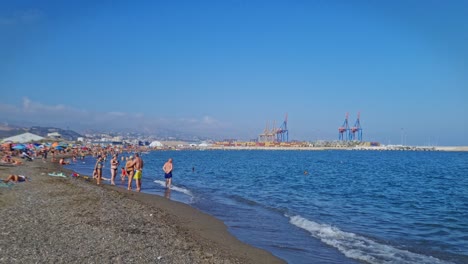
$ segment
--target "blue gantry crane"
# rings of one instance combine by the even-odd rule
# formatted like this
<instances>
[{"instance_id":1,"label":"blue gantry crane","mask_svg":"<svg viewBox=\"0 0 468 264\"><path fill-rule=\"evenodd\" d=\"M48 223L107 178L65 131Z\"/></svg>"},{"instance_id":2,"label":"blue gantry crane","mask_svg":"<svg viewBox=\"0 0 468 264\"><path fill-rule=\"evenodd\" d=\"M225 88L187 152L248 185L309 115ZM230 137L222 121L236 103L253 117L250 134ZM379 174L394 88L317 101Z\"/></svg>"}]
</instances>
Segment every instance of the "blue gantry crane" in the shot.
<instances>
[{"instance_id":1,"label":"blue gantry crane","mask_svg":"<svg viewBox=\"0 0 468 264\"><path fill-rule=\"evenodd\" d=\"M286 113L285 119L282 124L276 131L276 141L279 142L287 142L289 141L288 134L287 122L288 120L288 114Z\"/></svg>"},{"instance_id":2,"label":"blue gantry crane","mask_svg":"<svg viewBox=\"0 0 468 264\"><path fill-rule=\"evenodd\" d=\"M349 134L349 130L350 130L348 122L348 113L346 113L346 116L342 126L338 128L339 132L339 140L348 140Z\"/></svg>"},{"instance_id":3,"label":"blue gantry crane","mask_svg":"<svg viewBox=\"0 0 468 264\"><path fill-rule=\"evenodd\" d=\"M356 121L354 125L349 131L349 140L353 140L362 141L362 128L360 122L360 112L358 112L357 120ZM356 135L357 133L357 137L356 139Z\"/></svg>"}]
</instances>

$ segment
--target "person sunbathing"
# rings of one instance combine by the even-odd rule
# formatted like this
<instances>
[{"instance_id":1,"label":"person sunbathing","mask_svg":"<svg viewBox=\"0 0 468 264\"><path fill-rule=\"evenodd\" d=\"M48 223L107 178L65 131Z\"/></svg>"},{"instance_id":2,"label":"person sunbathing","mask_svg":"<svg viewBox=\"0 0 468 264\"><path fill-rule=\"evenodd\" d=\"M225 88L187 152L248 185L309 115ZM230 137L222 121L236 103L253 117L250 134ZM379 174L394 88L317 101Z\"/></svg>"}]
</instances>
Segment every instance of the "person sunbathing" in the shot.
<instances>
[{"instance_id":1,"label":"person sunbathing","mask_svg":"<svg viewBox=\"0 0 468 264\"><path fill-rule=\"evenodd\" d=\"M24 182L28 180L26 176L20 175L9 175L9 177L5 180L2 181L5 183L7 183L11 181L16 182L14 183L20 182Z\"/></svg>"},{"instance_id":2,"label":"person sunbathing","mask_svg":"<svg viewBox=\"0 0 468 264\"><path fill-rule=\"evenodd\" d=\"M12 163L12 161L11 156L7 155L2 158L2 162L7 163Z\"/></svg>"},{"instance_id":3,"label":"person sunbathing","mask_svg":"<svg viewBox=\"0 0 468 264\"><path fill-rule=\"evenodd\" d=\"M22 163L23 162L18 159L13 159L12 162L13 165L21 165Z\"/></svg>"},{"instance_id":4,"label":"person sunbathing","mask_svg":"<svg viewBox=\"0 0 468 264\"><path fill-rule=\"evenodd\" d=\"M65 162L64 158L61 158L59 162L59 164L64 165L66 165L70 163L66 161Z\"/></svg>"}]
</instances>

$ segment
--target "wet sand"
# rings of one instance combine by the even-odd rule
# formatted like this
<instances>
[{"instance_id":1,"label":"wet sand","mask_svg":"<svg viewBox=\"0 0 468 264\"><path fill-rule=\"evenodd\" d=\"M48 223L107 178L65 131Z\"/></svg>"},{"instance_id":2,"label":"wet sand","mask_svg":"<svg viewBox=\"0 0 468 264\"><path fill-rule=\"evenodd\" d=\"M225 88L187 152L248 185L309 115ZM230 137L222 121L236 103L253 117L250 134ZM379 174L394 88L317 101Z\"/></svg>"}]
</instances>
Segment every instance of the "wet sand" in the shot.
<instances>
[{"instance_id":1,"label":"wet sand","mask_svg":"<svg viewBox=\"0 0 468 264\"><path fill-rule=\"evenodd\" d=\"M231 235L222 222L185 204L148 194L132 192L114 186L106 185L97 186L93 181L87 181L83 179L52 177L46 173L62 171L70 176L70 171L63 169L59 165L36 160L17 167L0 166L0 176L3 180L10 174L19 174L29 176L32 181L13 184L11 188L0 187L0 216L2 220L0 227L0 263L192 263L285 263L269 253L241 242Z\"/></svg>"}]
</instances>

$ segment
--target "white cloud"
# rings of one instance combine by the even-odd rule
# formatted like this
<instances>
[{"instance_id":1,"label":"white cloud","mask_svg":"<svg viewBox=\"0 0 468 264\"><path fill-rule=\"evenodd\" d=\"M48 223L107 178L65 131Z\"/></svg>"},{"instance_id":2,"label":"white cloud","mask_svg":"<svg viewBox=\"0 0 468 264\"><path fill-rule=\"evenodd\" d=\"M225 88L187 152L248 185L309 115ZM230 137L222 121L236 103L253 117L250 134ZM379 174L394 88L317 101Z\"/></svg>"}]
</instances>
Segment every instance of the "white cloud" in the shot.
<instances>
[{"instance_id":1,"label":"white cloud","mask_svg":"<svg viewBox=\"0 0 468 264\"><path fill-rule=\"evenodd\" d=\"M120 112L108 112L107 114L111 116L122 117L127 115L126 113Z\"/></svg>"},{"instance_id":2,"label":"white cloud","mask_svg":"<svg viewBox=\"0 0 468 264\"><path fill-rule=\"evenodd\" d=\"M208 125L216 124L217 122L218 121L213 118L209 116L204 116L202 120L202 123Z\"/></svg>"},{"instance_id":3,"label":"white cloud","mask_svg":"<svg viewBox=\"0 0 468 264\"><path fill-rule=\"evenodd\" d=\"M129 113L118 111L95 112L74 108L63 104L49 105L40 102L34 101L29 98L25 97L20 105L4 104L0 102L0 116L4 118L1 122L5 121L10 122L22 122L33 123L38 125L49 126L68 127L78 130L87 129L91 128L101 130L119 130L128 129L149 132L164 129L204 136L221 136L222 132L228 130L229 125L221 122L212 117L207 115L200 118L191 117L175 119L171 119L160 117L147 117L142 113Z\"/></svg>"},{"instance_id":4,"label":"white cloud","mask_svg":"<svg viewBox=\"0 0 468 264\"><path fill-rule=\"evenodd\" d=\"M61 111L70 110L72 109L68 109L63 105L62 104L54 105L50 106L35 102L31 101L30 99L25 97L24 99L23 97L23 109L21 109L25 112L34 112L53 111Z\"/></svg>"}]
</instances>

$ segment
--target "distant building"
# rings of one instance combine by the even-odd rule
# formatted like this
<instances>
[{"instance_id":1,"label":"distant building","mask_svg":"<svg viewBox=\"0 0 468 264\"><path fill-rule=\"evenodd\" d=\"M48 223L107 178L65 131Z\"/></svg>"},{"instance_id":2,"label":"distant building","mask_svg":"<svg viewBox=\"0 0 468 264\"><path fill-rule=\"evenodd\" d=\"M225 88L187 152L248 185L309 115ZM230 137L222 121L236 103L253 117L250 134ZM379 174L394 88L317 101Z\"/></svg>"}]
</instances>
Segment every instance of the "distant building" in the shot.
<instances>
[{"instance_id":1,"label":"distant building","mask_svg":"<svg viewBox=\"0 0 468 264\"><path fill-rule=\"evenodd\" d=\"M112 141L123 141L123 138L120 136L116 136L112 138Z\"/></svg>"},{"instance_id":2,"label":"distant building","mask_svg":"<svg viewBox=\"0 0 468 264\"><path fill-rule=\"evenodd\" d=\"M1 141L4 142L23 143L25 143L37 141L43 140L45 138L38 135L27 132L22 134L6 138L5 138Z\"/></svg>"},{"instance_id":3,"label":"distant building","mask_svg":"<svg viewBox=\"0 0 468 264\"><path fill-rule=\"evenodd\" d=\"M78 137L77 140L79 142L84 142L84 138L82 137Z\"/></svg>"},{"instance_id":4,"label":"distant building","mask_svg":"<svg viewBox=\"0 0 468 264\"><path fill-rule=\"evenodd\" d=\"M53 133L48 133L47 136L49 138L56 139L60 139L62 137L61 134L60 134L57 132L51 132Z\"/></svg>"},{"instance_id":5,"label":"distant building","mask_svg":"<svg viewBox=\"0 0 468 264\"><path fill-rule=\"evenodd\" d=\"M199 147L205 148L210 146L213 144L208 144L207 142L203 142L199 144L198 147Z\"/></svg>"},{"instance_id":6,"label":"distant building","mask_svg":"<svg viewBox=\"0 0 468 264\"><path fill-rule=\"evenodd\" d=\"M149 146L150 147L154 147L152 148L157 147L163 147L163 144L159 141L154 141L150 143Z\"/></svg>"}]
</instances>

